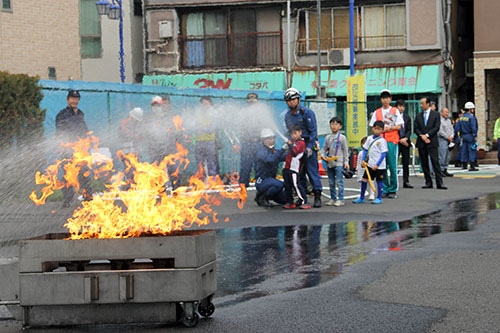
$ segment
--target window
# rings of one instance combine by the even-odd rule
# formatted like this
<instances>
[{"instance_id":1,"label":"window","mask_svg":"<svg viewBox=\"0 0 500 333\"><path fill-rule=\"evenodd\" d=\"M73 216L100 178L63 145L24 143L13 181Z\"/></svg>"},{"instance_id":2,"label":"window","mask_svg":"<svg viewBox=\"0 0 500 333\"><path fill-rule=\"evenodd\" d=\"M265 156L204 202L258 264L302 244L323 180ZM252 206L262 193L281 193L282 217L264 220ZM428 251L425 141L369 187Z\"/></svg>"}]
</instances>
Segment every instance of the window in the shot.
<instances>
[{"instance_id":1,"label":"window","mask_svg":"<svg viewBox=\"0 0 500 333\"><path fill-rule=\"evenodd\" d=\"M321 14L321 50L326 51L332 48L349 48L349 33L350 29L349 22L349 8L336 8L334 9L322 9ZM317 13L313 10L305 12L305 29L301 29L303 33L298 41L299 53L316 52L317 48ZM359 47L358 29L359 25L359 21L358 8L355 8L354 17L354 22L355 48Z\"/></svg>"},{"instance_id":2,"label":"window","mask_svg":"<svg viewBox=\"0 0 500 333\"><path fill-rule=\"evenodd\" d=\"M56 72L56 68L54 67L48 67L48 79L51 80L56 80L57 78Z\"/></svg>"},{"instance_id":3,"label":"window","mask_svg":"<svg viewBox=\"0 0 500 333\"><path fill-rule=\"evenodd\" d=\"M237 9L213 10L182 14L181 19L181 28L182 34L179 38L179 44L182 51L182 66L186 68L221 67L247 67L277 65L281 65L281 18L279 9L255 9Z\"/></svg>"},{"instance_id":4,"label":"window","mask_svg":"<svg viewBox=\"0 0 500 333\"><path fill-rule=\"evenodd\" d=\"M99 58L101 55L101 29L100 18L97 12L95 2L94 0L80 0L80 29L81 51L81 58Z\"/></svg>"},{"instance_id":5,"label":"window","mask_svg":"<svg viewBox=\"0 0 500 333\"><path fill-rule=\"evenodd\" d=\"M363 49L368 50L397 49L406 48L406 13L404 5L386 5L382 6L363 7Z\"/></svg>"},{"instance_id":6,"label":"window","mask_svg":"<svg viewBox=\"0 0 500 333\"><path fill-rule=\"evenodd\" d=\"M402 49L406 48L406 10L404 5L385 5L381 6L376 6L354 7L354 47L358 50L371 50ZM321 50L324 52L332 48L349 48L349 8L330 8L321 10ZM297 50L299 54L314 52L315 53L317 49L317 15L315 10L307 10L300 16L299 27L299 38L297 42Z\"/></svg>"},{"instance_id":7,"label":"window","mask_svg":"<svg viewBox=\"0 0 500 333\"><path fill-rule=\"evenodd\" d=\"M12 11L12 5L10 0L2 0L2 10L5 11Z\"/></svg>"}]
</instances>

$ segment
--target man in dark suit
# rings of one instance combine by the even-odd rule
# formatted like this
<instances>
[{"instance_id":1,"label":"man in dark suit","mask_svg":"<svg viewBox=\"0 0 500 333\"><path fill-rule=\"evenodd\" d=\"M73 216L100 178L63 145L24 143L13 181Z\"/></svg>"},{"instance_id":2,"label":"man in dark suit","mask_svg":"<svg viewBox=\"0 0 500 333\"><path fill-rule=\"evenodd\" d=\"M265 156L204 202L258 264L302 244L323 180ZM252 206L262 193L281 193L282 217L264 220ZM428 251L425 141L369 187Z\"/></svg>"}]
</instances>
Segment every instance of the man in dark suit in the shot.
<instances>
[{"instance_id":1,"label":"man in dark suit","mask_svg":"<svg viewBox=\"0 0 500 333\"><path fill-rule=\"evenodd\" d=\"M437 134L440 128L440 116L438 112L431 110L429 98L425 97L420 100L421 112L416 115L414 123L414 131L417 136L417 146L422 167L425 179L425 185L421 188L429 189L433 187L429 166L429 156L430 158L435 175L437 188L445 190L447 189L442 182L442 177L438 159L438 138Z\"/></svg>"},{"instance_id":2,"label":"man in dark suit","mask_svg":"<svg viewBox=\"0 0 500 333\"><path fill-rule=\"evenodd\" d=\"M410 116L406 113L404 113L405 109L405 104L404 100L399 99L396 103L396 107L399 111L402 116L403 116L404 124L402 124L399 134L400 139L399 142L399 151L402 156L403 176L403 188L414 188L409 182L409 171L410 151L411 143L410 138L412 131L412 125Z\"/></svg>"}]
</instances>

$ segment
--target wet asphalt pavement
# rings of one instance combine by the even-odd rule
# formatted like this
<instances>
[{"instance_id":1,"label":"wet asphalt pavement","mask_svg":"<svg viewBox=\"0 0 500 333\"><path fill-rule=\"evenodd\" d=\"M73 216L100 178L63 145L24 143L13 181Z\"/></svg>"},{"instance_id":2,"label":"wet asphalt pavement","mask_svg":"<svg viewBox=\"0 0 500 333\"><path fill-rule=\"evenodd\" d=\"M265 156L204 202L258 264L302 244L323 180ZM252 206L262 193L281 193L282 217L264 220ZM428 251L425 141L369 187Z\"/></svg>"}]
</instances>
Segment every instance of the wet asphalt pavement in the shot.
<instances>
[{"instance_id":1,"label":"wet asphalt pavement","mask_svg":"<svg viewBox=\"0 0 500 333\"><path fill-rule=\"evenodd\" d=\"M186 329L178 326L128 327L133 331L150 330L154 331L267 332L283 331L368 332L415 332L430 331L445 332L468 331L499 332L500 317L491 315L500 311L500 288L495 277L500 276L500 222L499 216L500 196L492 193L500 190L500 179L496 178L444 179L449 191L413 189L402 189L397 200L385 200L382 206L365 205L357 206L348 203L343 207L328 207L306 211L284 211L280 208L260 209L250 200L243 211L235 210L232 204L223 204L221 216L230 216L231 222L208 226L217 229L218 292L214 301L217 307L213 318L200 320L196 329ZM34 226L33 219L38 218L39 223L28 231L23 228L8 228L13 222L6 222L6 213L2 215L0 230L4 230L0 251L4 255L15 254L15 237L43 232L62 231L60 222L68 212L47 213L51 206L41 212L25 211L24 226ZM0 320L0 331L15 331L21 326L10 320ZM412 177L413 185L423 185L423 178ZM122 331L126 328L102 327L102 331ZM345 186L354 188L359 184L351 180Z\"/></svg>"}]
</instances>

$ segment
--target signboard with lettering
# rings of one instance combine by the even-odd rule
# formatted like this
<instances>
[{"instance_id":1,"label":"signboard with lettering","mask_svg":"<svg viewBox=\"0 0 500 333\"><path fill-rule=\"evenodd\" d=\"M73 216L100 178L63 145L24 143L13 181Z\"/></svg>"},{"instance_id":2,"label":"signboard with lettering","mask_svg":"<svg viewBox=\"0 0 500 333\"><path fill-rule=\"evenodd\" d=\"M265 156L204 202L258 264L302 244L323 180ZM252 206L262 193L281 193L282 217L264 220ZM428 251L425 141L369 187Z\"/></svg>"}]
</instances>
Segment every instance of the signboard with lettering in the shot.
<instances>
[{"instance_id":1,"label":"signboard with lettering","mask_svg":"<svg viewBox=\"0 0 500 333\"><path fill-rule=\"evenodd\" d=\"M346 77L347 87L347 112L346 119L347 125L345 129L349 147L359 147L362 138L367 135L367 126L366 103L365 82L365 78L362 74L358 76Z\"/></svg>"},{"instance_id":2,"label":"signboard with lettering","mask_svg":"<svg viewBox=\"0 0 500 333\"><path fill-rule=\"evenodd\" d=\"M215 73L185 74L159 75L148 75L143 77L143 85L154 85L166 87L187 88L215 89L226 90L256 90L267 91L286 90L285 71L276 71L274 72L247 72Z\"/></svg>"},{"instance_id":3,"label":"signboard with lettering","mask_svg":"<svg viewBox=\"0 0 500 333\"><path fill-rule=\"evenodd\" d=\"M394 94L434 93L438 93L442 91L440 84L439 65L426 65L424 66L412 66L384 68L372 68L356 70L355 75L364 75L366 78L366 91L367 95L379 95L381 90L388 89ZM347 80L349 73L349 69L333 69L321 71L321 85L326 87L326 93L332 93L336 96L346 96ZM316 95L316 72L311 70L302 72L297 71L293 73L293 86L300 91L306 91L309 96Z\"/></svg>"}]
</instances>

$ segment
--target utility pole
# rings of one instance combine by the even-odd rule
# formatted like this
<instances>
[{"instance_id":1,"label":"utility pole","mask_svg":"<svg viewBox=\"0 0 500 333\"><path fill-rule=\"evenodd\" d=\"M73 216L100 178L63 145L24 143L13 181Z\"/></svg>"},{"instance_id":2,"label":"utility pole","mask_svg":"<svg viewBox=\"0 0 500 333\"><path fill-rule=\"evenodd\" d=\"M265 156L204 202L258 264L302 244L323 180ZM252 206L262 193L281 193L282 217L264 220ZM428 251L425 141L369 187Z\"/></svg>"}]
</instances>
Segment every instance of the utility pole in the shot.
<instances>
[{"instance_id":1,"label":"utility pole","mask_svg":"<svg viewBox=\"0 0 500 333\"><path fill-rule=\"evenodd\" d=\"M316 93L316 97L317 99L321 98L321 0L317 0L317 64Z\"/></svg>"}]
</instances>

